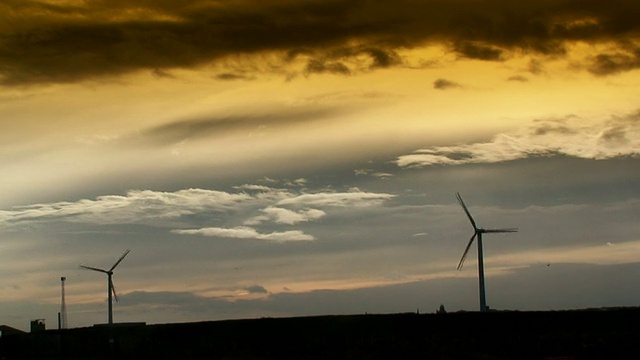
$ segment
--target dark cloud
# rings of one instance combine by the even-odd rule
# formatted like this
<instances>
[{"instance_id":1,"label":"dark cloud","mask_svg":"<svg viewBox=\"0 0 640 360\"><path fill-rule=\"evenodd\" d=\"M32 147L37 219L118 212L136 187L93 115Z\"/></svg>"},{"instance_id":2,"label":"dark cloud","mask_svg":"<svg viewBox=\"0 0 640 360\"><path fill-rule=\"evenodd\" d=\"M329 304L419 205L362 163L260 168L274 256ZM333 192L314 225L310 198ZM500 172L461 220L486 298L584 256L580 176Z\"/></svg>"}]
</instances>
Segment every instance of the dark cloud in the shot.
<instances>
[{"instance_id":1,"label":"dark cloud","mask_svg":"<svg viewBox=\"0 0 640 360\"><path fill-rule=\"evenodd\" d=\"M563 119L557 120L554 119L550 120L547 119L543 120L538 120L534 121L534 125L531 129L531 133L536 136L543 136L551 134L566 135L572 135L577 133L577 130L574 129L567 125L567 120ZM572 120L572 117L567 118Z\"/></svg>"},{"instance_id":2,"label":"dark cloud","mask_svg":"<svg viewBox=\"0 0 640 360\"><path fill-rule=\"evenodd\" d=\"M596 75L604 76L640 68L640 48L636 48L635 51L624 53L601 54L594 57L589 67L590 72Z\"/></svg>"},{"instance_id":3,"label":"dark cloud","mask_svg":"<svg viewBox=\"0 0 640 360\"><path fill-rule=\"evenodd\" d=\"M195 140L226 134L237 131L252 131L295 124L300 124L329 117L342 110L334 109L318 109L303 111L285 111L277 114L218 116L212 116L212 118L177 121L153 127L125 139L125 143L132 143L149 142L162 145L172 145L188 139Z\"/></svg>"},{"instance_id":4,"label":"dark cloud","mask_svg":"<svg viewBox=\"0 0 640 360\"><path fill-rule=\"evenodd\" d=\"M345 75L349 75L355 72L367 71L379 68L387 68L402 63L401 58L395 51L376 47L367 46L361 47L356 46L354 47L344 47L335 49L323 55L323 57L313 57L315 54L307 52L305 53L301 52L300 54L313 56L307 61L306 74L319 73L331 73ZM369 61L363 63L351 60L364 57Z\"/></svg>"},{"instance_id":5,"label":"dark cloud","mask_svg":"<svg viewBox=\"0 0 640 360\"><path fill-rule=\"evenodd\" d=\"M307 74L320 73L331 73L336 74L349 75L350 71L348 67L344 64L339 62L326 62L318 59L310 61L307 65L306 70Z\"/></svg>"},{"instance_id":6,"label":"dark cloud","mask_svg":"<svg viewBox=\"0 0 640 360\"><path fill-rule=\"evenodd\" d=\"M468 58L481 60L492 61L496 61L501 60L503 51L494 47L491 47L477 44L470 42L463 42L456 45L455 50L461 55Z\"/></svg>"},{"instance_id":7,"label":"dark cloud","mask_svg":"<svg viewBox=\"0 0 640 360\"><path fill-rule=\"evenodd\" d=\"M252 294L266 294L269 292L265 288L259 285L255 285L243 289Z\"/></svg>"},{"instance_id":8,"label":"dark cloud","mask_svg":"<svg viewBox=\"0 0 640 360\"><path fill-rule=\"evenodd\" d=\"M461 87L461 85L455 82L449 80L443 79L437 79L433 84L434 88L440 90L444 90L452 88L456 88Z\"/></svg>"},{"instance_id":9,"label":"dark cloud","mask_svg":"<svg viewBox=\"0 0 640 360\"><path fill-rule=\"evenodd\" d=\"M514 76L510 77L507 79L508 81L523 82L527 82L530 80L526 77L522 76L517 75L519 76Z\"/></svg>"},{"instance_id":10,"label":"dark cloud","mask_svg":"<svg viewBox=\"0 0 640 360\"><path fill-rule=\"evenodd\" d=\"M395 64L399 62L396 54L390 51L386 51L382 49L376 48L368 48L363 50L363 52L368 54L373 60L372 67L380 67L385 68Z\"/></svg>"},{"instance_id":11,"label":"dark cloud","mask_svg":"<svg viewBox=\"0 0 640 360\"><path fill-rule=\"evenodd\" d=\"M155 69L152 71L152 75L155 77L160 78L176 78L168 72L164 70L160 69Z\"/></svg>"},{"instance_id":12,"label":"dark cloud","mask_svg":"<svg viewBox=\"0 0 640 360\"><path fill-rule=\"evenodd\" d=\"M528 70L531 73L535 75L539 75L545 72L544 67L544 66L540 61L536 59L532 59L529 63Z\"/></svg>"},{"instance_id":13,"label":"dark cloud","mask_svg":"<svg viewBox=\"0 0 640 360\"><path fill-rule=\"evenodd\" d=\"M216 79L221 80L251 80L254 78L245 76L246 75L231 73L223 73L215 76Z\"/></svg>"},{"instance_id":14,"label":"dark cloud","mask_svg":"<svg viewBox=\"0 0 640 360\"><path fill-rule=\"evenodd\" d=\"M3 2L0 18L0 70L4 85L44 82L66 82L149 69L191 68L238 54L280 51L284 61L293 54L313 54L308 67L309 72L347 73L346 64L352 56L368 54L373 68L383 68L401 63L394 52L437 42L451 46L460 56L485 60L502 60L510 50L559 55L565 54L565 43L572 41L634 43L640 36L640 2L628 0L597 1L593 0L545 0L530 2L503 0L470 1L446 0L381 2L373 0L315 0L300 2L277 0L266 2L254 0L234 1L180 1L176 0L111 2L99 0L69 4L22 1ZM604 75L637 67L637 54L621 56L614 53L597 57L591 72ZM350 48L340 60L331 55L335 50Z\"/></svg>"},{"instance_id":15,"label":"dark cloud","mask_svg":"<svg viewBox=\"0 0 640 360\"><path fill-rule=\"evenodd\" d=\"M609 128L602 132L600 136L600 141L605 144L617 146L621 145L625 145L629 143L629 140L626 135L628 130L622 126L614 126Z\"/></svg>"}]
</instances>

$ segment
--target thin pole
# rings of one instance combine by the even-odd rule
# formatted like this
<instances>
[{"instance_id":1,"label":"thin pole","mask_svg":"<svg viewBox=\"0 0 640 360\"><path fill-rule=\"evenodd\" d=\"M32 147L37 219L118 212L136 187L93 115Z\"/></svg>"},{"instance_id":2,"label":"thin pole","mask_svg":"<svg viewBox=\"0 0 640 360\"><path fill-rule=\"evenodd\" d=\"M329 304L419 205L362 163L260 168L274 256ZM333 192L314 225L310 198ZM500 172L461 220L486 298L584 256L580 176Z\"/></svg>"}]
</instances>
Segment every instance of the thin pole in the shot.
<instances>
[{"instance_id":1,"label":"thin pole","mask_svg":"<svg viewBox=\"0 0 640 360\"><path fill-rule=\"evenodd\" d=\"M485 313L487 310L485 290L484 271L483 257L482 236L482 232L478 232L477 240L478 254L478 263L479 285L480 311Z\"/></svg>"},{"instance_id":2,"label":"thin pole","mask_svg":"<svg viewBox=\"0 0 640 360\"><path fill-rule=\"evenodd\" d=\"M61 277L61 310L59 314L59 328L62 329L68 329L67 313L65 295L65 285L66 277Z\"/></svg>"},{"instance_id":3,"label":"thin pole","mask_svg":"<svg viewBox=\"0 0 640 360\"><path fill-rule=\"evenodd\" d=\"M112 302L112 290L111 286L112 282L112 274L108 272L108 281L107 285L108 289L108 324L111 325L113 324Z\"/></svg>"}]
</instances>

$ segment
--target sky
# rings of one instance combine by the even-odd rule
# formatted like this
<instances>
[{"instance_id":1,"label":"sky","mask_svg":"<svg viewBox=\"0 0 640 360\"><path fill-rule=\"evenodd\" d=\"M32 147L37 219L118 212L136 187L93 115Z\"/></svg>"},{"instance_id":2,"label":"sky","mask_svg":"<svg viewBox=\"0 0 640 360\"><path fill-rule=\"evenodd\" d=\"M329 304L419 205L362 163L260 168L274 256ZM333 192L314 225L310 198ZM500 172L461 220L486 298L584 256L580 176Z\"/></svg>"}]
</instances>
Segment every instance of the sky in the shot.
<instances>
[{"instance_id":1,"label":"sky","mask_svg":"<svg viewBox=\"0 0 640 360\"><path fill-rule=\"evenodd\" d=\"M448 311L478 311L477 252L473 246L461 271L455 269L474 230L454 195L459 191L479 227L519 229L516 233L485 235L484 252L488 306L503 310L549 310L638 305L640 301L640 102L640 2L628 0L543 0L532 2L509 0L268 0L127 0L1 0L0 11L0 323L26 330L31 319L45 319L48 328L56 328L61 299L60 277L64 276L69 327L89 326L107 321L107 277L78 265L109 269L127 249L131 250L115 270L113 279L119 302L113 305L115 322L165 323L267 317L435 311L442 303Z\"/></svg>"}]
</instances>

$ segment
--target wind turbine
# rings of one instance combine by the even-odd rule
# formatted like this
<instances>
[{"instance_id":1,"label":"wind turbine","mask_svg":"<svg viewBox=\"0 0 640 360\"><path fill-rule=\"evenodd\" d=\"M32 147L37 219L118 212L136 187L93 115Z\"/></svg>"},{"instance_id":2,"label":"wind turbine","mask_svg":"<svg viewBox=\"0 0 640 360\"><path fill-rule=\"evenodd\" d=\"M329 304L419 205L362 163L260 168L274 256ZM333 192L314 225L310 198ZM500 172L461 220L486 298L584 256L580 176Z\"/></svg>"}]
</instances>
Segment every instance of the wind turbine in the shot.
<instances>
[{"instance_id":1,"label":"wind turbine","mask_svg":"<svg viewBox=\"0 0 640 360\"><path fill-rule=\"evenodd\" d=\"M478 260L479 289L480 305L480 312L487 312L484 276L483 252L482 243L482 235L486 233L504 233L517 232L517 228L489 229L478 228L474 220L459 193L455 193L458 201L464 210L474 229L474 233L468 243L456 270L461 270L464 262L474 240L477 236Z\"/></svg>"},{"instance_id":2,"label":"wind turbine","mask_svg":"<svg viewBox=\"0 0 640 360\"><path fill-rule=\"evenodd\" d=\"M107 290L108 294L108 324L111 325L113 324L112 296L112 294L114 299L115 297L116 302L118 301L114 285L112 279L113 271L120 263L130 251L128 248L124 253L108 271L103 269L81 265L79 266L82 268L95 271L100 272L107 274L108 280L108 286Z\"/></svg>"}]
</instances>

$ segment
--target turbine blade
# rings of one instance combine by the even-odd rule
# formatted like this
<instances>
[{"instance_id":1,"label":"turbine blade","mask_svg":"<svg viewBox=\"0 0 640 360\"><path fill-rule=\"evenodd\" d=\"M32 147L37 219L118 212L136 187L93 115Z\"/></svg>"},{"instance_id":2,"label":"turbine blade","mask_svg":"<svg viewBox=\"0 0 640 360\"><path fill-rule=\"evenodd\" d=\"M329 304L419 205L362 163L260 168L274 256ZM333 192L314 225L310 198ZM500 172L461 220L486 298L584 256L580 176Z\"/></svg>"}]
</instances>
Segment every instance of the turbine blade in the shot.
<instances>
[{"instance_id":1,"label":"turbine blade","mask_svg":"<svg viewBox=\"0 0 640 360\"><path fill-rule=\"evenodd\" d=\"M112 280L110 280L110 291L112 292L114 300L117 302L118 302L118 299L116 291Z\"/></svg>"},{"instance_id":2,"label":"turbine blade","mask_svg":"<svg viewBox=\"0 0 640 360\"><path fill-rule=\"evenodd\" d=\"M119 264L130 251L128 248L124 253L112 267L111 267L110 271L113 271Z\"/></svg>"},{"instance_id":3,"label":"turbine blade","mask_svg":"<svg viewBox=\"0 0 640 360\"><path fill-rule=\"evenodd\" d=\"M519 230L516 228L505 228L501 229L485 229L484 232L487 233L509 233L516 232Z\"/></svg>"},{"instance_id":4,"label":"turbine blade","mask_svg":"<svg viewBox=\"0 0 640 360\"><path fill-rule=\"evenodd\" d=\"M475 222L468 209L462 199L461 195L458 193L456 193L456 198L457 196L458 201L463 208L472 225L475 231L476 229L477 231L477 227Z\"/></svg>"},{"instance_id":5,"label":"turbine blade","mask_svg":"<svg viewBox=\"0 0 640 360\"><path fill-rule=\"evenodd\" d=\"M100 272L105 273L109 273L106 270L93 267L91 267L83 265L78 265L82 268L86 269Z\"/></svg>"},{"instance_id":6,"label":"turbine blade","mask_svg":"<svg viewBox=\"0 0 640 360\"><path fill-rule=\"evenodd\" d=\"M477 233L474 233L467 245L460 261L457 267L457 270L461 270L463 266L463 264L466 258L472 244L474 240L477 235Z\"/></svg>"}]
</instances>

